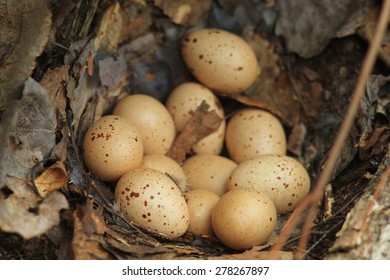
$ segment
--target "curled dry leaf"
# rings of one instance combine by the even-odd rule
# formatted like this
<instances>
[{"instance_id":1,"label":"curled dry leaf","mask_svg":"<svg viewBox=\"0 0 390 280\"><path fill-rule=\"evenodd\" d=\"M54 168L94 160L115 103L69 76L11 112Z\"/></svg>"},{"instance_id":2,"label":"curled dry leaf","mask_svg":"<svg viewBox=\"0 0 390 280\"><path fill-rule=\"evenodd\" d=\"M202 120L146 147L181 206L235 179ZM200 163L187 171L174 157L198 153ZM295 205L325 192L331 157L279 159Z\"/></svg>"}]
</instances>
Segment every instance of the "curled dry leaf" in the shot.
<instances>
[{"instance_id":1,"label":"curled dry leaf","mask_svg":"<svg viewBox=\"0 0 390 280\"><path fill-rule=\"evenodd\" d=\"M283 0L277 2L276 7L278 11L278 18L275 31L277 35L283 36L286 42L286 46L288 51L297 53L304 58L308 58L320 53L331 39L335 37L341 37L354 34L356 30L362 23L367 10L367 1L363 0L345 0L336 2L328 0L318 2L310 0L294 1Z\"/></svg>"},{"instance_id":2,"label":"curled dry leaf","mask_svg":"<svg viewBox=\"0 0 390 280\"><path fill-rule=\"evenodd\" d=\"M60 220L59 210L67 209L69 206L67 201L63 194L57 192L53 192L39 203L34 203L16 195L17 194L12 194L5 199L1 198L0 203L0 226L3 231L14 232L19 234L26 239L39 236L43 234L53 226L59 224ZM26 188L30 186L26 185L22 186Z\"/></svg>"},{"instance_id":3,"label":"curled dry leaf","mask_svg":"<svg viewBox=\"0 0 390 280\"><path fill-rule=\"evenodd\" d=\"M40 196L44 198L54 191L55 191L65 186L69 180L69 177L65 168L63 162L57 161L34 180L34 184Z\"/></svg>"},{"instance_id":4,"label":"curled dry leaf","mask_svg":"<svg viewBox=\"0 0 390 280\"><path fill-rule=\"evenodd\" d=\"M11 101L20 97L22 88L25 81L31 74L35 66L35 58L40 55L48 39L50 30L51 20L51 13L48 8L45 0L33 0L11 1L6 0L1 2L0 15L0 78L0 113L7 109Z\"/></svg>"}]
</instances>

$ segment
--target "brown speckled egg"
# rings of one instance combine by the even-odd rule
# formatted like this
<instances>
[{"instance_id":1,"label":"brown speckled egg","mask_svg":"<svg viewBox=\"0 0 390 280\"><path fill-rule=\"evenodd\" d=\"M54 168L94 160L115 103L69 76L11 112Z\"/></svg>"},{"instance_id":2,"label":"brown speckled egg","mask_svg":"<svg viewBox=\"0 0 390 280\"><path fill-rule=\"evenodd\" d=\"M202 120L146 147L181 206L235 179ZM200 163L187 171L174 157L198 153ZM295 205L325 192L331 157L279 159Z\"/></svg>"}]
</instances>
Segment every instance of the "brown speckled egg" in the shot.
<instances>
[{"instance_id":1,"label":"brown speckled egg","mask_svg":"<svg viewBox=\"0 0 390 280\"><path fill-rule=\"evenodd\" d=\"M219 154L222 150L224 141L226 124L224 112L219 100L209 89L198 83L188 82L179 85L172 91L167 100L166 105L167 108L174 120L178 132L182 131L198 107L204 99L210 106L210 110L215 110L218 116L222 118L222 122L217 131L207 136L194 145L193 149L196 154Z\"/></svg>"},{"instance_id":2,"label":"brown speckled egg","mask_svg":"<svg viewBox=\"0 0 390 280\"><path fill-rule=\"evenodd\" d=\"M250 108L239 110L230 120L227 125L225 139L227 149L230 157L238 163L262 154L286 154L286 137L283 127L277 118L269 112L260 109Z\"/></svg>"},{"instance_id":3,"label":"brown speckled egg","mask_svg":"<svg viewBox=\"0 0 390 280\"><path fill-rule=\"evenodd\" d=\"M117 183L115 191L115 198L119 205L126 219L157 233L161 233L171 240L179 237L187 231L189 223L189 211L183 194L174 182L166 175L158 171L147 168L137 168L131 170L122 176Z\"/></svg>"},{"instance_id":4,"label":"brown speckled egg","mask_svg":"<svg viewBox=\"0 0 390 280\"><path fill-rule=\"evenodd\" d=\"M141 94L134 94L125 97L118 102L114 109L113 114L121 116L127 119L138 128L141 134L144 147L144 154L165 154L171 146L176 136L176 131L174 121L165 106L156 99L150 96Z\"/></svg>"},{"instance_id":5,"label":"brown speckled egg","mask_svg":"<svg viewBox=\"0 0 390 280\"><path fill-rule=\"evenodd\" d=\"M212 225L216 236L222 243L231 248L238 250L250 249L254 246L264 244L269 238L275 230L277 219L277 215L275 207L269 197L265 194L249 188L238 188L228 192L222 196L215 206L212 215Z\"/></svg>"},{"instance_id":6,"label":"brown speckled egg","mask_svg":"<svg viewBox=\"0 0 390 280\"><path fill-rule=\"evenodd\" d=\"M203 84L213 90L226 95L234 95L244 91L252 85L260 72L260 68L255 53L247 42L240 37L232 33L223 30L213 29L201 29L190 32L186 35L182 44L182 54L187 66L194 76Z\"/></svg>"},{"instance_id":7,"label":"brown speckled egg","mask_svg":"<svg viewBox=\"0 0 390 280\"><path fill-rule=\"evenodd\" d=\"M84 162L91 172L105 181L116 181L125 173L131 169L139 166L143 156L143 146L141 134L135 126L131 124L125 119L119 116L108 115L101 118L94 122L85 134L83 142L83 152Z\"/></svg>"},{"instance_id":8,"label":"brown speckled egg","mask_svg":"<svg viewBox=\"0 0 390 280\"><path fill-rule=\"evenodd\" d=\"M187 187L186 176L181 166L174 160L168 156L155 154L151 154L144 156L141 162L140 167L150 168L156 170L169 176L178 186L182 192L187 192Z\"/></svg>"},{"instance_id":9,"label":"brown speckled egg","mask_svg":"<svg viewBox=\"0 0 390 280\"><path fill-rule=\"evenodd\" d=\"M227 188L230 190L237 188L252 188L265 193L269 196L275 205L278 215L292 211L297 205L310 191L310 178L305 168L296 160L288 156L282 155L262 155L240 163L232 173L227 182Z\"/></svg>"},{"instance_id":10,"label":"brown speckled egg","mask_svg":"<svg viewBox=\"0 0 390 280\"><path fill-rule=\"evenodd\" d=\"M212 192L207 190L197 189L199 190L194 190L188 191L185 195L190 214L188 231L195 234L209 236L214 236L211 219L212 212L215 206L219 199L219 196Z\"/></svg>"},{"instance_id":11,"label":"brown speckled egg","mask_svg":"<svg viewBox=\"0 0 390 280\"><path fill-rule=\"evenodd\" d=\"M187 178L188 187L193 190L198 189L205 189L213 192L219 196L223 195L227 191L226 187L226 183L232 171L236 168L237 164L233 161L225 157L217 155L195 155L184 161L182 168Z\"/></svg>"}]
</instances>

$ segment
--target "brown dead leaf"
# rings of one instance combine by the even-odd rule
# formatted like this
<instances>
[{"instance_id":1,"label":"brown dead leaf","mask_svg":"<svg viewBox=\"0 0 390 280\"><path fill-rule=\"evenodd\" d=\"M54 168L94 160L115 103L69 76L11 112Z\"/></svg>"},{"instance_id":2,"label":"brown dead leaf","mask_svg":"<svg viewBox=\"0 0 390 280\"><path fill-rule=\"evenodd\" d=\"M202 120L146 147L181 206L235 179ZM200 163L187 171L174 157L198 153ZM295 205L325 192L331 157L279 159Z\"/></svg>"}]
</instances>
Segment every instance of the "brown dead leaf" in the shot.
<instances>
[{"instance_id":1,"label":"brown dead leaf","mask_svg":"<svg viewBox=\"0 0 390 280\"><path fill-rule=\"evenodd\" d=\"M362 160L367 160L373 157L382 153L386 146L390 141L390 126L381 126L379 127L375 127L372 132L364 134L358 144L359 150L359 158Z\"/></svg>"},{"instance_id":2,"label":"brown dead leaf","mask_svg":"<svg viewBox=\"0 0 390 280\"><path fill-rule=\"evenodd\" d=\"M0 4L0 74L0 113L7 109L11 101L21 97L21 90L25 81L31 74L35 66L35 58L40 55L48 39L50 30L51 20L51 13L47 6L47 1L43 0L29 0L15 1L3 0Z\"/></svg>"},{"instance_id":3,"label":"brown dead leaf","mask_svg":"<svg viewBox=\"0 0 390 280\"><path fill-rule=\"evenodd\" d=\"M69 177L66 170L64 165L62 161L57 161L34 180L34 185L35 185L40 196L44 198L54 191L55 191L65 186L69 182Z\"/></svg>"},{"instance_id":4,"label":"brown dead leaf","mask_svg":"<svg viewBox=\"0 0 390 280\"><path fill-rule=\"evenodd\" d=\"M62 161L65 161L67 156L67 147L69 140L69 128L67 124L66 115L66 108L67 104L66 95L66 87L69 80L69 65L64 65L54 69L49 69L44 75L40 82L41 86L47 90L49 95L52 106L55 110L57 121L57 138L61 139L53 149L51 154L53 158L56 158Z\"/></svg>"},{"instance_id":5,"label":"brown dead leaf","mask_svg":"<svg viewBox=\"0 0 390 280\"><path fill-rule=\"evenodd\" d=\"M120 39L122 24L122 16L120 12L120 5L118 2L114 2L114 4L107 8L104 13L98 26L96 33L97 34L94 40L94 46L96 50L101 50L110 53L114 53L117 49L118 44Z\"/></svg>"},{"instance_id":6,"label":"brown dead leaf","mask_svg":"<svg viewBox=\"0 0 390 280\"><path fill-rule=\"evenodd\" d=\"M275 51L274 46L257 34L251 33L245 37L254 50L259 61L259 64L261 68L261 74L250 89L245 93L234 98L238 101L249 106L253 106L268 110L283 120L285 124L291 126L299 120L301 113L301 107L292 86L290 78L287 73L282 72L278 64L279 58Z\"/></svg>"},{"instance_id":7,"label":"brown dead leaf","mask_svg":"<svg viewBox=\"0 0 390 280\"><path fill-rule=\"evenodd\" d=\"M105 231L106 226L102 214L102 207L97 204L92 200L88 199L85 205L73 213L74 223L73 238L71 244L75 260L110 259L110 254L105 250L104 250L100 244L100 240L101 236Z\"/></svg>"},{"instance_id":8,"label":"brown dead leaf","mask_svg":"<svg viewBox=\"0 0 390 280\"><path fill-rule=\"evenodd\" d=\"M64 65L54 69L48 69L42 78L40 82L41 86L46 89L49 95L52 106L57 111L57 115L61 116L65 115L66 105L66 85L69 80L69 65Z\"/></svg>"},{"instance_id":9,"label":"brown dead leaf","mask_svg":"<svg viewBox=\"0 0 390 280\"><path fill-rule=\"evenodd\" d=\"M209 111L207 110L211 107L203 100L183 130L175 140L171 147L167 153L167 155L175 160L180 163L183 162L187 154L196 143L205 137L214 132L218 129L222 121L222 119L216 114L215 110Z\"/></svg>"},{"instance_id":10,"label":"brown dead leaf","mask_svg":"<svg viewBox=\"0 0 390 280\"><path fill-rule=\"evenodd\" d=\"M152 15L152 10L150 6L145 3L137 3L134 1L123 1L120 11L122 19L122 25L119 40L119 44L129 40L137 37L147 32L149 28L153 22Z\"/></svg>"}]
</instances>

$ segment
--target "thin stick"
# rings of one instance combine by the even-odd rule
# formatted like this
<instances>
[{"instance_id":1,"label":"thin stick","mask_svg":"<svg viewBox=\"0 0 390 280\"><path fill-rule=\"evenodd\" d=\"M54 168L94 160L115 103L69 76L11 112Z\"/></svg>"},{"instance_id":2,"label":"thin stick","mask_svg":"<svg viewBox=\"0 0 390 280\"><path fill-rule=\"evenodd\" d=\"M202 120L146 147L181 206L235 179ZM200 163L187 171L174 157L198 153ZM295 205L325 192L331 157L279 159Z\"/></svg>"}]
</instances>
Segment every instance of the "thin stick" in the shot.
<instances>
[{"instance_id":1,"label":"thin stick","mask_svg":"<svg viewBox=\"0 0 390 280\"><path fill-rule=\"evenodd\" d=\"M310 206L309 212L302 232L302 237L299 244L298 251L298 257L303 256L303 252L307 245L309 234L313 225L313 219L315 218L318 208L318 203L321 201L325 187L331 178L333 171L344 145L346 139L353 124L362 99L369 76L372 70L377 57L378 52L385 33L390 12L390 0L384 0L377 26L371 43L366 56L363 62L361 71L357 83L354 94L352 96L351 102L336 138L335 142L325 163L324 168L321 173L314 189L301 204L297 207L292 216L280 234L278 239L278 243L274 245L270 253L270 258L273 259L277 258L278 251L280 251L283 245L291 234L298 221L298 219L306 208Z\"/></svg>"}]
</instances>

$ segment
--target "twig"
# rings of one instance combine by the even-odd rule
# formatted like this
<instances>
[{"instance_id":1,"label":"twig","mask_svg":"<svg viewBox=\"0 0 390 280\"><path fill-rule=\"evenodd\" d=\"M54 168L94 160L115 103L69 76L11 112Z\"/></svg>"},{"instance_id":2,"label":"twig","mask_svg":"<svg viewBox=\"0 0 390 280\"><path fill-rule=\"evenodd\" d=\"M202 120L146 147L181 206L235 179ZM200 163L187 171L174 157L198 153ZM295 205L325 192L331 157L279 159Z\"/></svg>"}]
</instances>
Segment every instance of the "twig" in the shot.
<instances>
[{"instance_id":1,"label":"twig","mask_svg":"<svg viewBox=\"0 0 390 280\"><path fill-rule=\"evenodd\" d=\"M351 102L331 150L328 158L321 173L314 189L298 206L279 235L278 241L273 247L269 256L270 259L276 259L278 253L287 239L291 234L297 223L298 219L306 208L310 207L302 232L302 237L300 240L296 257L302 258L308 242L309 234L313 225L313 221L318 211L318 205L322 198L325 187L330 179L337 161L344 146L344 143L353 124L362 99L369 76L372 70L383 38L385 33L390 12L390 0L384 0L377 26L372 40L366 56L363 62L355 90L352 96Z\"/></svg>"}]
</instances>

